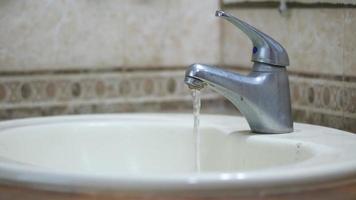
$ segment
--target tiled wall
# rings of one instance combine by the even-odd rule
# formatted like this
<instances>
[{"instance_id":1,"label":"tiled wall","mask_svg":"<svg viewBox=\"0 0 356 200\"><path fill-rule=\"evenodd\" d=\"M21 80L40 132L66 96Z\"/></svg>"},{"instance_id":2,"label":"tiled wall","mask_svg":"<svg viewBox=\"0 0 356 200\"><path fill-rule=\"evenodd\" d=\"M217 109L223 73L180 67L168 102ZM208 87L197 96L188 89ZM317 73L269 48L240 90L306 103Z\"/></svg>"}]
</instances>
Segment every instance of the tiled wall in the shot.
<instances>
[{"instance_id":1,"label":"tiled wall","mask_svg":"<svg viewBox=\"0 0 356 200\"><path fill-rule=\"evenodd\" d=\"M163 66L168 67L185 66L195 61L204 61L210 63L217 63L219 59L219 25L212 14L220 6L216 0L208 0L201 4L199 0L110 0L98 1L78 0L74 1L70 0L57 1L49 0L14 0L12 1L0 1L0 71L25 71L52 70L97 69L125 67L152 67ZM205 48L208 42L211 48Z\"/></svg>"},{"instance_id":2,"label":"tiled wall","mask_svg":"<svg viewBox=\"0 0 356 200\"><path fill-rule=\"evenodd\" d=\"M170 112L168 111L180 112L190 110L192 106L190 93L186 86L182 84L184 71L183 69L167 70L163 69L135 70L127 72L122 70L107 70L98 72L82 71L41 73L19 74L7 75L1 78L0 89L0 99L1 103L0 116L1 119L49 115L96 113L135 112ZM223 110L224 106L221 102L215 100L219 99L219 95L207 89L204 93L204 100L217 109Z\"/></svg>"},{"instance_id":3,"label":"tiled wall","mask_svg":"<svg viewBox=\"0 0 356 200\"><path fill-rule=\"evenodd\" d=\"M0 118L5 119L35 116L92 113L141 112L192 112L190 93L183 82L184 70L190 63L199 62L223 66L246 73L250 68L250 44L245 36L229 24L213 16L215 11L221 7L261 29L282 43L289 52L291 63L289 68L295 121L319 124L356 132L356 71L355 46L356 40L353 36L356 28L355 7L328 6L324 9L323 4L294 8L290 8L287 17L279 15L275 5L261 3L232 3L225 5L215 0L207 0L203 3L198 0L125 0L89 1L85 0L71 1L32 0L26 1L0 1ZM228 101L210 90L203 90L203 113L235 114L239 113Z\"/></svg>"},{"instance_id":4,"label":"tiled wall","mask_svg":"<svg viewBox=\"0 0 356 200\"><path fill-rule=\"evenodd\" d=\"M283 16L277 11L278 4L254 3L252 7L247 3L225 4L224 9L229 12L262 30L277 40L287 49L290 59L289 71L294 119L297 121L323 125L356 132L356 40L355 36L356 28L356 7L349 5L309 4L290 4L287 14ZM222 52L224 65L242 70L247 69L251 65L250 56L251 44L246 36L230 24L223 22Z\"/></svg>"},{"instance_id":5,"label":"tiled wall","mask_svg":"<svg viewBox=\"0 0 356 200\"><path fill-rule=\"evenodd\" d=\"M109 0L104 1L70 0L56 1L46 0L12 1L0 1L0 118L5 119L47 115L119 112L190 112L192 108L191 98L188 89L183 83L185 67L195 62L218 64L220 60L220 26L213 14L220 5L218 1L212 0L202 1L194 0ZM204 100L209 106L204 110L223 113L224 101L215 93L207 91L203 93Z\"/></svg>"}]
</instances>

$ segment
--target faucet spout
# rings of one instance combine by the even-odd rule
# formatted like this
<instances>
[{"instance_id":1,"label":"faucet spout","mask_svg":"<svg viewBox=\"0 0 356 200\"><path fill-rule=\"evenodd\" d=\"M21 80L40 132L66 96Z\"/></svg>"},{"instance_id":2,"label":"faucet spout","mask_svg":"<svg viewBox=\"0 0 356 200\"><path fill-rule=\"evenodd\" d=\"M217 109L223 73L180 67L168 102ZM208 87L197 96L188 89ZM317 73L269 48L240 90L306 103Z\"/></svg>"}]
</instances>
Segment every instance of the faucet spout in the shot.
<instances>
[{"instance_id":1,"label":"faucet spout","mask_svg":"<svg viewBox=\"0 0 356 200\"><path fill-rule=\"evenodd\" d=\"M185 81L189 88L193 89L197 89L199 90L203 88L208 85L214 89L221 93L226 97L229 98L229 91L239 91L239 95L246 95L243 90L247 85L251 85L256 84L257 79L252 78L254 77L240 75L240 74L221 69L221 68L203 64L193 64L186 70ZM235 84L239 82L241 84Z\"/></svg>"}]
</instances>

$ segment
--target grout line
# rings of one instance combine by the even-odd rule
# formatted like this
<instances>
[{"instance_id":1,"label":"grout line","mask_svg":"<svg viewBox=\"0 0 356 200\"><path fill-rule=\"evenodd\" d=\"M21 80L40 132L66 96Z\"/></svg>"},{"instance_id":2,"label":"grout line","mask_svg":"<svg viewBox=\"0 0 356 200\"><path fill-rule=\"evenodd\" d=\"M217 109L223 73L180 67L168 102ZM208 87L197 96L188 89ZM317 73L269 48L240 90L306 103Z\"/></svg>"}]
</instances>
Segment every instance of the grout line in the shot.
<instances>
[{"instance_id":1,"label":"grout line","mask_svg":"<svg viewBox=\"0 0 356 200\"><path fill-rule=\"evenodd\" d=\"M87 74L106 73L110 73L114 72L118 73L129 72L136 72L157 71L172 71L183 70L187 68L187 66L157 66L135 67L126 67L118 66L116 67L111 67L100 69L66 69L60 70L56 69L52 70L48 69L44 70L22 71L0 71L0 76L6 76L33 75L43 75L72 74Z\"/></svg>"},{"instance_id":2,"label":"grout line","mask_svg":"<svg viewBox=\"0 0 356 200\"><path fill-rule=\"evenodd\" d=\"M345 107L344 103L345 104L346 87L345 80L345 46L345 30L346 16L346 12L347 11L343 10L343 35L342 42L343 40L342 57L342 92L342 98L341 96L342 102L342 111L343 115L342 126L344 130L346 128L345 119L345 114L346 112Z\"/></svg>"},{"instance_id":3,"label":"grout line","mask_svg":"<svg viewBox=\"0 0 356 200\"><path fill-rule=\"evenodd\" d=\"M356 113L345 113L342 111L329 110L318 108L306 106L298 105L293 105L293 109L302 110L313 112L325 114L336 116L342 117L345 118L345 117L350 118L356 118Z\"/></svg>"},{"instance_id":4,"label":"grout line","mask_svg":"<svg viewBox=\"0 0 356 200\"><path fill-rule=\"evenodd\" d=\"M344 73L340 75L326 74L322 74L313 72L309 72L293 71L288 70L288 73L289 77L306 78L316 79L315 78L327 80L343 81L344 80L350 82L356 82L356 76L348 76L344 74ZM249 72L251 71L251 68L243 67L239 67L228 65L223 65L224 68L238 71Z\"/></svg>"},{"instance_id":5,"label":"grout line","mask_svg":"<svg viewBox=\"0 0 356 200\"><path fill-rule=\"evenodd\" d=\"M302 3L304 2L286 2L287 4L288 9L318 9L322 8L337 9L352 8L356 8L356 4L338 3L318 2ZM256 1L258 2L235 2L227 3L223 4L223 8L227 8L227 9L231 8L238 9L250 9L263 8L267 9L269 8L273 8L277 9L278 8L280 3L278 2Z\"/></svg>"},{"instance_id":6,"label":"grout line","mask_svg":"<svg viewBox=\"0 0 356 200\"><path fill-rule=\"evenodd\" d=\"M19 71L5 72L0 72L0 78L7 78L11 79L11 77L22 76L22 77L26 76L30 77L40 75L51 75L55 76L60 75L84 75L82 76L90 75L110 73L121 73L125 74L130 73L136 73L145 72L143 73L152 72L158 72L163 73L161 72L184 71L188 66L176 66L172 67L164 66L159 67L149 67L145 68L137 67L121 67L101 69L69 70L43 70L23 72ZM344 73L340 75L326 74L322 74L311 72L289 71L288 70L289 76L293 77L311 78L315 79L315 78L327 80L343 81L352 82L356 82L356 76L349 76ZM222 65L212 64L216 66L220 66L223 68L235 71L250 72L251 68L228 65Z\"/></svg>"}]
</instances>

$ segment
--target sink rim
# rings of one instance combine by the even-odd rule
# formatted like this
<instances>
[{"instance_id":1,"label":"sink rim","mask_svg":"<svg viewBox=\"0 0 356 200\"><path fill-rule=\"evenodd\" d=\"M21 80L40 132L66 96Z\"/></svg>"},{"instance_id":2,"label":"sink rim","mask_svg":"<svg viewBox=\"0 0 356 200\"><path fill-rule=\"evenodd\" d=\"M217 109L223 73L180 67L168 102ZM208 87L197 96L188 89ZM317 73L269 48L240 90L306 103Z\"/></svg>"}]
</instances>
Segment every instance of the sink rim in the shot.
<instances>
[{"instance_id":1,"label":"sink rim","mask_svg":"<svg viewBox=\"0 0 356 200\"><path fill-rule=\"evenodd\" d=\"M292 186L295 188L304 189L302 188L311 189L321 187L327 185L336 185L355 181L356 174L355 169L356 162L350 162L341 166L329 168L329 177L325 177L325 174L320 172L320 169L314 168L307 174L308 178L299 176L299 170L296 170L291 176L291 173L282 172L277 176L255 171L249 172L227 173L209 172L204 174L204 176L200 176L194 173L177 175L165 176L153 176L147 175L139 177L137 176L111 175L97 175L81 174L48 170L43 170L32 168L23 167L15 164L0 164L0 170L5 173L0 173L0 184L21 185L53 191L117 191L131 191L140 192L149 191L170 192L184 190L197 191L218 190L232 190L236 191L245 190L256 190L261 189L265 190L278 189L278 191L285 190ZM340 168L343 168L340 174Z\"/></svg>"},{"instance_id":2,"label":"sink rim","mask_svg":"<svg viewBox=\"0 0 356 200\"><path fill-rule=\"evenodd\" d=\"M264 170L233 172L226 173L216 172L193 173L165 175L144 175L136 176L120 174L121 175L99 174L82 174L51 170L39 169L14 163L6 163L0 162L0 183L12 184L29 185L52 190L67 190L71 191L74 188L78 190L124 190L122 191L131 190L139 191L152 190L164 191L193 190L230 189L238 190L255 189L279 188L298 185L301 187L310 187L311 184L328 184L335 181L346 181L356 176L356 159L328 165L308 167L308 170L303 169L293 168L293 173L289 173L291 168L285 167L279 168L278 174L272 172L277 172L274 168ZM168 121L172 118L180 119L184 116L191 116L191 114L165 114L152 113L136 114L111 114L77 115L45 117L12 120L0 122L0 131L20 125L27 126L51 122L55 123L61 121L73 121L73 119L81 121L104 119L115 119L119 118L123 119L148 118L155 120L159 119ZM347 132L330 128L300 123L295 123L295 129L300 130L303 128L316 129L320 129L329 132L327 136L335 134L345 134L341 137L351 137L355 138L356 136ZM203 115L201 121L210 120L221 123L231 120L239 120L244 123L243 127L248 127L246 121L242 117L218 115ZM276 135L267 135L269 137L284 138L294 137L296 136L285 134L278 134ZM313 132L305 133L302 131L298 132L304 137L309 138L313 136ZM347 152L338 149L339 153ZM318 142L325 146L325 142ZM326 172L329 176L324 176ZM257 135L262 137L266 135Z\"/></svg>"}]
</instances>

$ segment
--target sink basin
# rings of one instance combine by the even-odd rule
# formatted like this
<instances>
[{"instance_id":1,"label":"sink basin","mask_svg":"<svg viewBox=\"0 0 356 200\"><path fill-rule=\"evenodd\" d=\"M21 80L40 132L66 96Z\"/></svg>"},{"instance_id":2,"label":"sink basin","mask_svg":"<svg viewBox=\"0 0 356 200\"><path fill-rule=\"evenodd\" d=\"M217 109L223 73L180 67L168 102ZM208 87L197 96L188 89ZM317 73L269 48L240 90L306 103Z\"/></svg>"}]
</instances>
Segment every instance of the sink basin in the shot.
<instances>
[{"instance_id":1,"label":"sink basin","mask_svg":"<svg viewBox=\"0 0 356 200\"><path fill-rule=\"evenodd\" d=\"M193 118L191 114L119 114L117 115L86 115L37 118L0 122L0 184L24 185L47 190L64 191L145 191L167 192L182 191L202 192L221 191L260 191L287 190L292 186L300 188L308 188L341 181L346 181L356 176L356 135L331 128L295 123L295 132L287 134L257 134L251 133L245 119L241 117L210 115L201 115L201 139L199 159L200 169L196 167L195 138L192 132Z\"/></svg>"}]
</instances>

